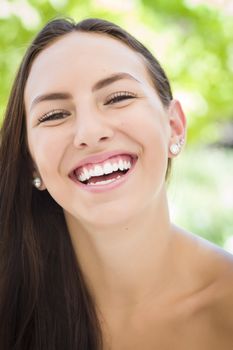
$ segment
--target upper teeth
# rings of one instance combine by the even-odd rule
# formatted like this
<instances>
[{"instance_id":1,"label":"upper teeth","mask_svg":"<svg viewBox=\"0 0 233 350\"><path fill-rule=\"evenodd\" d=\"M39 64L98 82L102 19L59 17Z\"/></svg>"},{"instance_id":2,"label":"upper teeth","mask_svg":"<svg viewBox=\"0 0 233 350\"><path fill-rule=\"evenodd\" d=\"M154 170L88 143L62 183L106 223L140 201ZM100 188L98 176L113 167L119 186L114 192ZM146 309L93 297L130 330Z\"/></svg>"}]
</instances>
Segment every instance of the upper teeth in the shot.
<instances>
[{"instance_id":1,"label":"upper teeth","mask_svg":"<svg viewBox=\"0 0 233 350\"><path fill-rule=\"evenodd\" d=\"M113 163L109 162L105 162L103 165L97 164L99 165L94 165L94 163L92 168L88 169L85 167L82 168L82 172L78 176L78 180L83 182L90 179L92 177L97 176L101 176L105 174L109 174L115 171L120 170L127 170L131 168L131 162L120 159L121 160L116 161Z\"/></svg>"}]
</instances>

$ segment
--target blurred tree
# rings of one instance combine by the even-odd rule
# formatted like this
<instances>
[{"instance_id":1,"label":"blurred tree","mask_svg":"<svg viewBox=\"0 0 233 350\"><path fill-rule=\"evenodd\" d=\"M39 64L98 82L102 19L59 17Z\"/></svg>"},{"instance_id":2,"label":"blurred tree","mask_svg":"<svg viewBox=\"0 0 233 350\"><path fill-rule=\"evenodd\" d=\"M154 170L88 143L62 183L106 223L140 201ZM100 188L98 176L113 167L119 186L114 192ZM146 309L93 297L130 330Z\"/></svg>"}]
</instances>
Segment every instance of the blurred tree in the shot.
<instances>
[{"instance_id":1,"label":"blurred tree","mask_svg":"<svg viewBox=\"0 0 233 350\"><path fill-rule=\"evenodd\" d=\"M159 17L161 22L161 32L167 35L167 49L165 61L166 67L178 96L183 102L190 114L189 125L189 142L196 141L201 141L205 143L217 141L220 136L220 132L219 124L227 120L233 120L233 105L232 101L233 81L233 22L232 13L228 15L218 8L212 7L203 1L161 0L143 0L142 3L146 8L146 12L150 11L155 18Z\"/></svg>"}]
</instances>

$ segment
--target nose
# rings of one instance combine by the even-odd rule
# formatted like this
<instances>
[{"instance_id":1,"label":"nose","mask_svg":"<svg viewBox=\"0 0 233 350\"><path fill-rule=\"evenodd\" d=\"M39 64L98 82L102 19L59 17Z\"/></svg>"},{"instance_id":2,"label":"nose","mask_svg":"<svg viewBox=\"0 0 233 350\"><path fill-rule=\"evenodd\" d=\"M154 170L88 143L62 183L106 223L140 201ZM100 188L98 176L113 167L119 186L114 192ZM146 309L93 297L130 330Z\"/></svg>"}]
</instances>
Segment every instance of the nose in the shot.
<instances>
[{"instance_id":1,"label":"nose","mask_svg":"<svg viewBox=\"0 0 233 350\"><path fill-rule=\"evenodd\" d=\"M100 146L105 142L111 139L114 135L114 131L113 127L107 118L107 116L104 116L101 112L92 110L88 110L82 111L82 115L78 116L75 128L75 133L73 141L75 148L84 149L82 148L90 147L92 148Z\"/></svg>"}]
</instances>

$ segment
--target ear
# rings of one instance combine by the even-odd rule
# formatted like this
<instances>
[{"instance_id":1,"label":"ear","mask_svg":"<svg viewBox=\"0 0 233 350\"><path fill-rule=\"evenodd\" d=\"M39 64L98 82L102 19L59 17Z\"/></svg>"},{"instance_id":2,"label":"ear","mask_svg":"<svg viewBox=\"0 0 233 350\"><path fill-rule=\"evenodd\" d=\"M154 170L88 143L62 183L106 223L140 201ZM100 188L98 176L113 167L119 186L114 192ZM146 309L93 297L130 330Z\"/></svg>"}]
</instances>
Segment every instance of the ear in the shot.
<instances>
[{"instance_id":1,"label":"ear","mask_svg":"<svg viewBox=\"0 0 233 350\"><path fill-rule=\"evenodd\" d=\"M176 144L180 142L182 139L185 140L186 134L186 118L181 105L179 101L177 100L172 100L169 107L168 111L169 117L169 123L171 132L169 142L169 149L172 144ZM169 150L169 158L175 157L174 156Z\"/></svg>"}]
</instances>

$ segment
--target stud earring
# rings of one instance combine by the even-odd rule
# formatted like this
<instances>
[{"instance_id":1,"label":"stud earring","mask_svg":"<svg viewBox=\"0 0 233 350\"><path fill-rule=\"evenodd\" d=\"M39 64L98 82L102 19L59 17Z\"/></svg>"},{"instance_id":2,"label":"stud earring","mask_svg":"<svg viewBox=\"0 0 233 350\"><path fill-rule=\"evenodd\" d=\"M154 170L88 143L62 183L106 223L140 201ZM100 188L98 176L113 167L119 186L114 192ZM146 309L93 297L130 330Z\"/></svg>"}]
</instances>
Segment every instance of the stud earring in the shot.
<instances>
[{"instance_id":1,"label":"stud earring","mask_svg":"<svg viewBox=\"0 0 233 350\"><path fill-rule=\"evenodd\" d=\"M40 177L35 177L33 180L33 185L38 189L41 187L42 183L42 181Z\"/></svg>"},{"instance_id":2,"label":"stud earring","mask_svg":"<svg viewBox=\"0 0 233 350\"><path fill-rule=\"evenodd\" d=\"M182 146L184 143L184 138L180 138L182 139L177 143L171 145L169 149L170 149L170 151L173 155L177 155L180 151L182 147Z\"/></svg>"},{"instance_id":3,"label":"stud earring","mask_svg":"<svg viewBox=\"0 0 233 350\"><path fill-rule=\"evenodd\" d=\"M180 141L179 142L179 143L181 146L184 145L185 141L183 137L182 137Z\"/></svg>"},{"instance_id":4,"label":"stud earring","mask_svg":"<svg viewBox=\"0 0 233 350\"><path fill-rule=\"evenodd\" d=\"M177 155L180 151L180 148L178 144L172 144L170 147L170 151L173 155Z\"/></svg>"}]
</instances>

